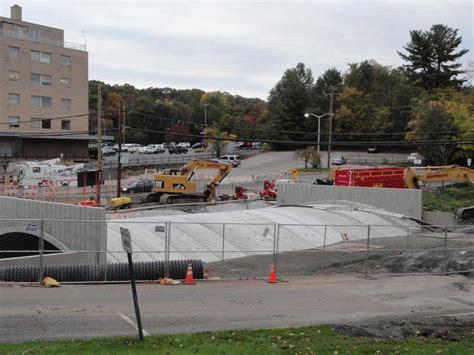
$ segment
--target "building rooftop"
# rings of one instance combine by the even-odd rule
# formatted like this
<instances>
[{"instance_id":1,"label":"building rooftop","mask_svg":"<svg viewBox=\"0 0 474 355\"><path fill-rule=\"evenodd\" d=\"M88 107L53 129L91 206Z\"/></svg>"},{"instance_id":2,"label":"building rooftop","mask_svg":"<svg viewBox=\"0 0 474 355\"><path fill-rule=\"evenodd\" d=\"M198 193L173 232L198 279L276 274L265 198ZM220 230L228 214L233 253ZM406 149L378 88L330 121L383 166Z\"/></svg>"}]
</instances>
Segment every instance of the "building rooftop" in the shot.
<instances>
[{"instance_id":1,"label":"building rooftop","mask_svg":"<svg viewBox=\"0 0 474 355\"><path fill-rule=\"evenodd\" d=\"M10 30L0 27L0 37L11 38L47 45L58 47L82 51L86 51L86 45L82 44L64 41L63 33L62 29L55 28L38 24L23 21L22 16L22 10L20 6L16 5L11 7L11 17L9 18L0 16L0 24L5 23L22 26L33 27L39 29L43 29L51 31L56 31L61 33L61 39L55 38L51 38L44 36L38 36L35 32L31 31L26 32Z\"/></svg>"}]
</instances>

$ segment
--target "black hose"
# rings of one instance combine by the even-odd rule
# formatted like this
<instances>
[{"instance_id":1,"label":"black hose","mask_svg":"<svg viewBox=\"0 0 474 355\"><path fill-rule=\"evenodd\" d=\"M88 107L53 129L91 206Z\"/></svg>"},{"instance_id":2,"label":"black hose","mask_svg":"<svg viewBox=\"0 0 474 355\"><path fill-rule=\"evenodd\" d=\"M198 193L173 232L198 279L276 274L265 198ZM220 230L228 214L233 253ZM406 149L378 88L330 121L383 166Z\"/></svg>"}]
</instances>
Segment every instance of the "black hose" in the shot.
<instances>
[{"instance_id":1,"label":"black hose","mask_svg":"<svg viewBox=\"0 0 474 355\"><path fill-rule=\"evenodd\" d=\"M47 265L43 266L43 275L51 277L60 282L102 281L128 281L130 278L128 263L113 263L109 264L78 264L56 265ZM0 268L0 281L7 282L38 282L40 275L40 266L12 266ZM165 275L165 261L149 261L147 262L134 262L135 280L157 280ZM172 260L168 262L169 264L169 277L176 279L184 279L186 276L188 262L192 262L193 274L194 279L203 279L203 264L201 260Z\"/></svg>"}]
</instances>

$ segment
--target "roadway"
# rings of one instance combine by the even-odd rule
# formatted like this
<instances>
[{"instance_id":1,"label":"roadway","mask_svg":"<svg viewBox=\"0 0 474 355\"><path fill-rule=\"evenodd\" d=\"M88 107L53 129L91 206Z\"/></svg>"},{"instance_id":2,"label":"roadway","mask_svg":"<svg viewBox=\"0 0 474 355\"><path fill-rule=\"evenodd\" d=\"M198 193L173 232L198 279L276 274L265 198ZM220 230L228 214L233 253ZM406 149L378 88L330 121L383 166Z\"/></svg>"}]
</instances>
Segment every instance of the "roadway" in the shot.
<instances>
[{"instance_id":1,"label":"roadway","mask_svg":"<svg viewBox=\"0 0 474 355\"><path fill-rule=\"evenodd\" d=\"M474 305L472 297L474 283L472 279L458 275L449 276L415 275L399 277L325 277L305 279L292 279L287 283L269 284L259 280L239 281L203 281L194 286L160 286L156 284L138 284L138 291L143 327L148 334L169 334L224 330L297 326L317 324L356 324L380 317L387 321L400 318L404 321L434 319L440 322L448 317L455 317L464 321L474 321ZM0 317L2 321L0 342L19 342L37 340L102 337L122 335L137 335L133 325L135 321L130 284L92 285L64 285L59 288L42 288L35 285L0 284Z\"/></svg>"}]
</instances>

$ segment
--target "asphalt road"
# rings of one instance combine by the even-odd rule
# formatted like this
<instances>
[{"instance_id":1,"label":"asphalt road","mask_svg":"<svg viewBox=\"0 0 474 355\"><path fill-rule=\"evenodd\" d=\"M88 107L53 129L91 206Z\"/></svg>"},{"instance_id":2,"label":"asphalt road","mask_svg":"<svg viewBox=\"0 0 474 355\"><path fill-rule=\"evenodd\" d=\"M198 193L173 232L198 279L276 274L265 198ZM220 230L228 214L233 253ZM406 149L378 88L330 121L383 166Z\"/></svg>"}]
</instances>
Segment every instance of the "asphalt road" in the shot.
<instances>
[{"instance_id":1,"label":"asphalt road","mask_svg":"<svg viewBox=\"0 0 474 355\"><path fill-rule=\"evenodd\" d=\"M401 317L408 320L414 317L443 319L448 316L466 320L474 320L473 280L462 276L404 276L400 277L366 278L344 277L304 279L291 279L288 283L270 284L255 280L251 281L201 282L194 286L161 286L154 284L139 284L138 290L143 326L148 334L169 334L232 329L248 329L295 326L326 323L345 324L354 324L378 317L388 320ZM45 289L36 286L0 284L0 315L1 321L0 342L16 342L65 338L86 338L136 334L133 324L135 320L130 286L126 284L104 285L64 285L60 288Z\"/></svg>"},{"instance_id":2,"label":"asphalt road","mask_svg":"<svg viewBox=\"0 0 474 355\"><path fill-rule=\"evenodd\" d=\"M273 175L289 173L292 168L304 167L304 162L296 155L294 151L288 151L284 152L274 152L262 153L244 160L242 160L242 164L237 168L233 169L224 182L235 182L248 180L252 180L252 177L258 177L262 175ZM373 166L372 162L380 162L385 161L389 162L396 161L406 161L406 154L394 153L379 153L371 154L364 152L346 152L336 151L331 153L331 159L338 157L345 157L351 163L341 166L345 168L361 168ZM322 151L321 154L321 166L327 167L327 152Z\"/></svg>"}]
</instances>

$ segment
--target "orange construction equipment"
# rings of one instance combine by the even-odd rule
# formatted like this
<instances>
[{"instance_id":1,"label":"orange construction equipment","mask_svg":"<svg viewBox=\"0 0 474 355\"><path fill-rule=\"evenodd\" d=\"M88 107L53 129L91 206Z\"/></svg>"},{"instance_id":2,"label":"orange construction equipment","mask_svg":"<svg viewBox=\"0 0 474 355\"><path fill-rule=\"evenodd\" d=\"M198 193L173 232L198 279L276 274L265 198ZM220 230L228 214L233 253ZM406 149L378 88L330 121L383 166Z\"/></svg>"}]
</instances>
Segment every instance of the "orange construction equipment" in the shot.
<instances>
[{"instance_id":1,"label":"orange construction equipment","mask_svg":"<svg viewBox=\"0 0 474 355\"><path fill-rule=\"evenodd\" d=\"M192 264L193 263L189 262L186 275L184 284L187 285L194 285L195 283L193 276L193 273Z\"/></svg>"},{"instance_id":2,"label":"orange construction equipment","mask_svg":"<svg viewBox=\"0 0 474 355\"><path fill-rule=\"evenodd\" d=\"M273 262L272 261L271 268L267 281L267 283L276 283L278 282L276 276L276 274L275 263Z\"/></svg>"}]
</instances>

